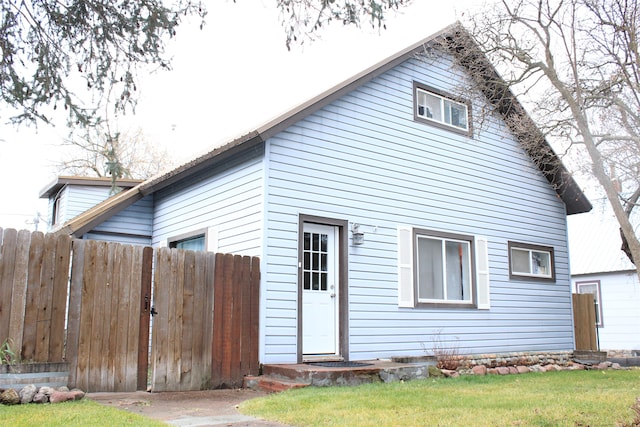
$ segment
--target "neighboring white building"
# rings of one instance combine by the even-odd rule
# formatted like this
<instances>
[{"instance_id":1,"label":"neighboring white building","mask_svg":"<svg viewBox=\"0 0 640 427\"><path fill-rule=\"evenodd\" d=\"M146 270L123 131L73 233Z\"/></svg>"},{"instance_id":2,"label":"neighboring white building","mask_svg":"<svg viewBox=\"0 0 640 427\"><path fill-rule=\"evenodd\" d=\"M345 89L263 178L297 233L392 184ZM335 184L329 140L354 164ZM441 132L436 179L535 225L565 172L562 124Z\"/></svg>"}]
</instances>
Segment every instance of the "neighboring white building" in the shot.
<instances>
[{"instance_id":1,"label":"neighboring white building","mask_svg":"<svg viewBox=\"0 0 640 427\"><path fill-rule=\"evenodd\" d=\"M634 267L621 249L621 240L618 224L610 207L603 199L592 200L594 208L591 212L568 217L569 244L573 291L577 293L594 293L596 297L599 347L602 351L621 350L640 350L640 284Z\"/></svg>"}]
</instances>

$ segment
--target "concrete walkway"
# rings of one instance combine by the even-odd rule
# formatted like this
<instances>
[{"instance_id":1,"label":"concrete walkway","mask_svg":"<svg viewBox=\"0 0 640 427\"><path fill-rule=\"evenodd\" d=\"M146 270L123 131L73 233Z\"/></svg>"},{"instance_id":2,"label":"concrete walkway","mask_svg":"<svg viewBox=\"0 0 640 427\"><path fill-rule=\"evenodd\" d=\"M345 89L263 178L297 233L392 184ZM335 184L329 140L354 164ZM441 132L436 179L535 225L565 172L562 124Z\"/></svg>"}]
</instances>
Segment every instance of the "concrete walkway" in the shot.
<instances>
[{"instance_id":1,"label":"concrete walkway","mask_svg":"<svg viewBox=\"0 0 640 427\"><path fill-rule=\"evenodd\" d=\"M150 393L141 391L129 393L88 393L86 397L96 402L162 421L170 425L183 427L224 426L243 427L247 426L280 427L285 425L244 415L238 412L237 407L240 403L253 398L264 396L264 392L243 389L241 390L215 390L180 392L172 392Z\"/></svg>"}]
</instances>

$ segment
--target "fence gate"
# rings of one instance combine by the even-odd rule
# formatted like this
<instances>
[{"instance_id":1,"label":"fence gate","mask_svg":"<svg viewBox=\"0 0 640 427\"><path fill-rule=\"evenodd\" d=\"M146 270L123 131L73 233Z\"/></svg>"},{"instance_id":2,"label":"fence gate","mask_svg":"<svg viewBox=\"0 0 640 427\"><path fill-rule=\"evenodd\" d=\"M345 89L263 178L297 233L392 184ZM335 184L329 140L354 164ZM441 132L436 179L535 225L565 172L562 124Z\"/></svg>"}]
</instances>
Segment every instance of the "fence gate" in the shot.
<instances>
[{"instance_id":1,"label":"fence gate","mask_svg":"<svg viewBox=\"0 0 640 427\"><path fill-rule=\"evenodd\" d=\"M154 307L157 313L153 318L152 333L152 391L181 391L242 386L243 375L258 373L258 308L260 275L258 258L161 248L157 252L154 286Z\"/></svg>"},{"instance_id":2,"label":"fence gate","mask_svg":"<svg viewBox=\"0 0 640 427\"><path fill-rule=\"evenodd\" d=\"M576 350L594 351L598 351L596 323L595 304L593 294L588 293L586 294L572 294L574 325L575 344Z\"/></svg>"},{"instance_id":3,"label":"fence gate","mask_svg":"<svg viewBox=\"0 0 640 427\"><path fill-rule=\"evenodd\" d=\"M70 363L70 385L89 391L133 391L146 388L148 360L149 323L152 262L152 248L117 244L87 240L73 240L73 255L70 287L67 341L67 359Z\"/></svg>"}]
</instances>

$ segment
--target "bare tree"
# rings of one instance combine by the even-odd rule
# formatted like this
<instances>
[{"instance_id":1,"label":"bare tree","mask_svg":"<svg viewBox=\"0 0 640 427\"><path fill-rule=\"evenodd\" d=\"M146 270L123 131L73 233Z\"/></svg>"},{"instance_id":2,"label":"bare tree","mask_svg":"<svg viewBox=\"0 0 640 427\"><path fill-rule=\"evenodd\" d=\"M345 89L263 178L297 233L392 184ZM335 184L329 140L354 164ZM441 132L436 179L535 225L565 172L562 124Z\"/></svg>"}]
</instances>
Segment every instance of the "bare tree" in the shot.
<instances>
[{"instance_id":1,"label":"bare tree","mask_svg":"<svg viewBox=\"0 0 640 427\"><path fill-rule=\"evenodd\" d=\"M537 126L525 121L511 125L525 134L538 129L562 151L570 153L597 182L609 201L620 227L624 250L631 260L640 260L640 242L630 218L640 196L640 63L639 38L640 8L634 0L501 0L494 8L470 17L465 24L475 43L481 46L482 55L477 55L477 49L469 49L469 38L450 39L448 47L456 53L458 60L482 82L484 93L495 99L513 93L521 100L525 99ZM488 80L485 66L487 58L502 74ZM551 170L558 166L547 163L543 155L535 160L544 168ZM511 108L506 101L497 108ZM513 115L515 121L523 116ZM640 262L636 267L640 276Z\"/></svg>"},{"instance_id":2,"label":"bare tree","mask_svg":"<svg viewBox=\"0 0 640 427\"><path fill-rule=\"evenodd\" d=\"M296 43L303 43L305 39L313 39L315 34L323 27L335 22L345 25L355 25L359 27L363 24L363 20L374 28L385 28L386 12L396 10L411 3L412 0L369 0L365 1L359 0L277 0L277 5L281 12L283 26L286 32L286 44L287 48Z\"/></svg>"},{"instance_id":3,"label":"bare tree","mask_svg":"<svg viewBox=\"0 0 640 427\"><path fill-rule=\"evenodd\" d=\"M87 128L82 135L73 135L65 141L63 158L57 166L59 174L66 174L84 176L111 177L114 190L116 181L121 178L136 179L146 179L167 170L174 165L168 152L151 143L140 130L124 132L111 131L108 125L99 125L101 126Z\"/></svg>"}]
</instances>

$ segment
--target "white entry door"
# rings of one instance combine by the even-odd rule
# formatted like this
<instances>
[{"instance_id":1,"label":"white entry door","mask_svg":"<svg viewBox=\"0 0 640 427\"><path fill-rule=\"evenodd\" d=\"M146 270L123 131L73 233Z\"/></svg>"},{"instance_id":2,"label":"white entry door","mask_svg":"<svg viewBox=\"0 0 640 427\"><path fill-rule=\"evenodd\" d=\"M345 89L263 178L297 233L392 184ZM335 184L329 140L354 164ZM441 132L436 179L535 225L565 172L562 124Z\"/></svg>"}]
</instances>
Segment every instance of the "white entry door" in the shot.
<instances>
[{"instance_id":1,"label":"white entry door","mask_svg":"<svg viewBox=\"0 0 640 427\"><path fill-rule=\"evenodd\" d=\"M303 227L303 248L302 253L303 259L299 262L302 269L301 279L302 283L302 351L304 356L338 356L339 348L338 341L339 337L338 324L339 326L338 251L337 227L331 226L305 223Z\"/></svg>"}]
</instances>

